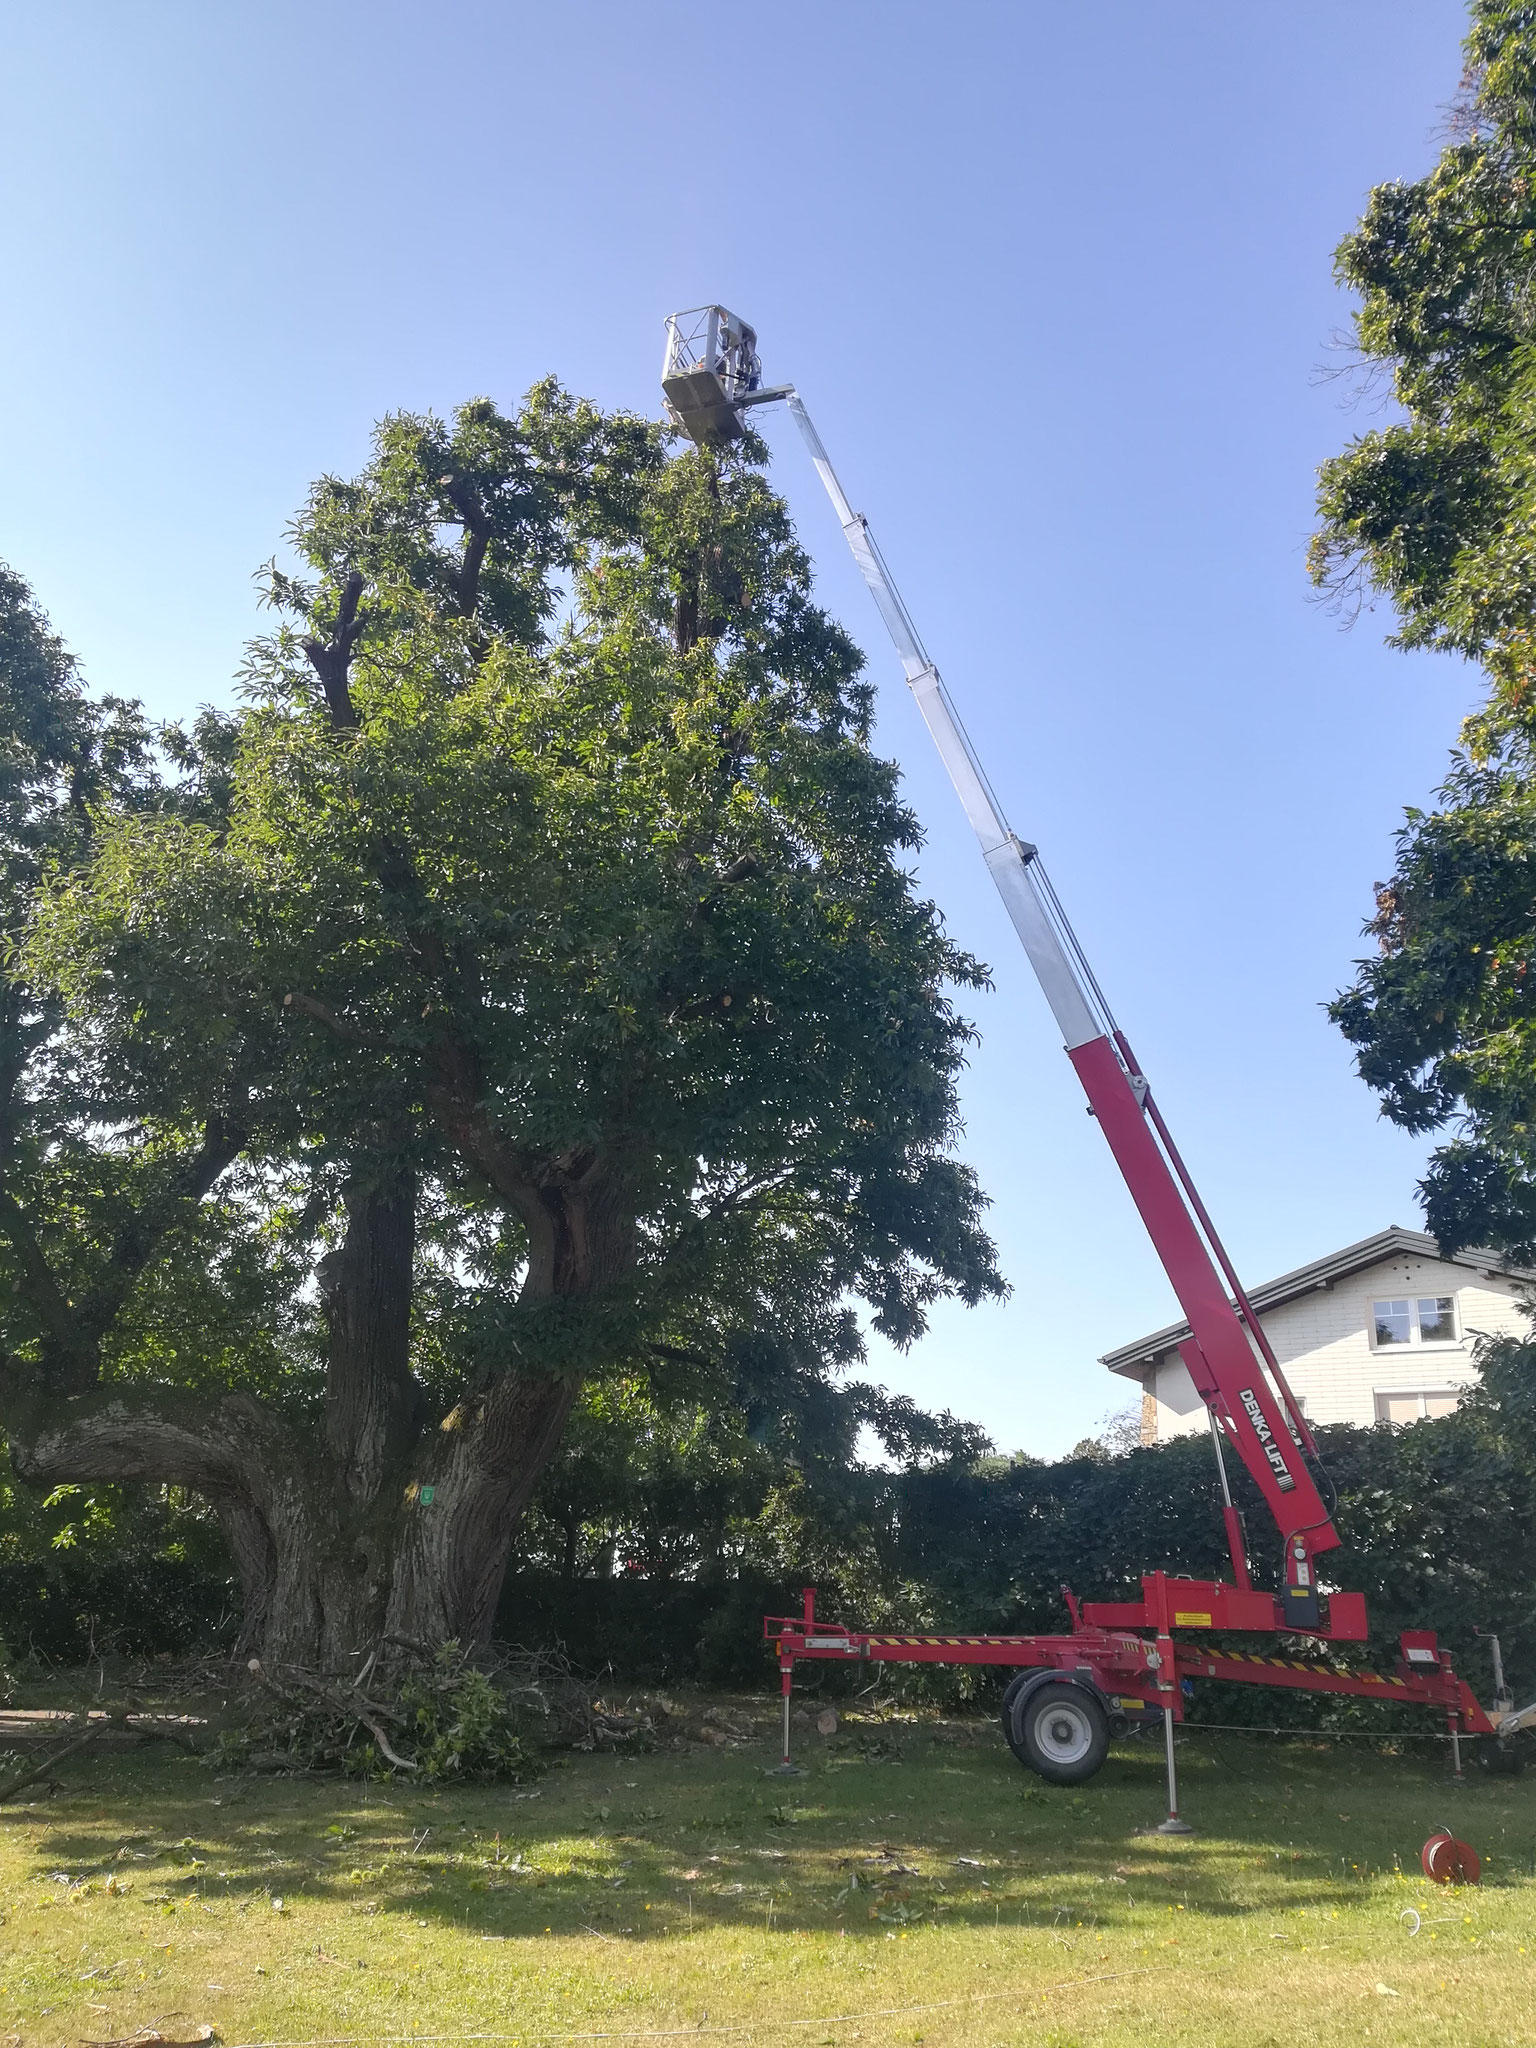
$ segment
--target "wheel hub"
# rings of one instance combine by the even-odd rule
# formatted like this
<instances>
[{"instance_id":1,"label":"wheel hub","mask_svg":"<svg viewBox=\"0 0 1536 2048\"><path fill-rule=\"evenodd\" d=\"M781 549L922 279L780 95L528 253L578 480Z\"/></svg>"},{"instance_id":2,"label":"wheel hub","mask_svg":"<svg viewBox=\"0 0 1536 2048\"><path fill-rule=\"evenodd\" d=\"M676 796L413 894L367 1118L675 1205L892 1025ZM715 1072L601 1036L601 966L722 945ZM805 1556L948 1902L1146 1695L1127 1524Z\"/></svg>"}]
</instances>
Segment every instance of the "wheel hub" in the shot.
<instances>
[{"instance_id":1,"label":"wheel hub","mask_svg":"<svg viewBox=\"0 0 1536 2048\"><path fill-rule=\"evenodd\" d=\"M1036 1724L1036 1740L1042 1752L1054 1762L1061 1764L1076 1763L1086 1756L1092 1746L1094 1731L1088 1715L1073 1703L1053 1703Z\"/></svg>"}]
</instances>

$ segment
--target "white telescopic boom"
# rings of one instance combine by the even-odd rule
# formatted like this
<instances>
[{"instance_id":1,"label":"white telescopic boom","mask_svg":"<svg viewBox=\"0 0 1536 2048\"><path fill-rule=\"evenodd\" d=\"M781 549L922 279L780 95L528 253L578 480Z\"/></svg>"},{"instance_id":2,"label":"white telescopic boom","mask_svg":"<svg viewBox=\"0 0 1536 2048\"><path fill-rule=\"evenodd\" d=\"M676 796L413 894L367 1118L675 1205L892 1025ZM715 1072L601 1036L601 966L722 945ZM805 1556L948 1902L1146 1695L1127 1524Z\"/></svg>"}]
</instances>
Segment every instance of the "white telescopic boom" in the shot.
<instances>
[{"instance_id":1,"label":"white telescopic boom","mask_svg":"<svg viewBox=\"0 0 1536 2048\"><path fill-rule=\"evenodd\" d=\"M783 400L795 419L830 498L848 544L894 642L915 699L980 844L985 861L1070 1050L1106 1035L1114 1042L1114 1023L1033 847L1013 834L864 518L852 510L805 405L793 385L755 391L737 405Z\"/></svg>"},{"instance_id":2,"label":"white telescopic boom","mask_svg":"<svg viewBox=\"0 0 1536 2048\"><path fill-rule=\"evenodd\" d=\"M1285 1445L1317 1449L1262 1327L1107 1004L1033 846L1013 834L862 515L854 513L795 387L759 388L754 353L734 386L733 415L763 402L784 401L795 418L854 555L900 655L908 683L979 840L984 858L1062 1033L1069 1056L1190 1325L1191 1339L1180 1347L1195 1386L1252 1475L1284 1538L1284 1611L1294 1625L1316 1627L1321 1611L1312 1559L1340 1542L1313 1476L1299 1459L1294 1470ZM706 445L719 434L681 373L692 361L674 325L664 386L674 422ZM1249 1587L1248 1568L1235 1508L1223 1508L1238 1587Z\"/></svg>"}]
</instances>

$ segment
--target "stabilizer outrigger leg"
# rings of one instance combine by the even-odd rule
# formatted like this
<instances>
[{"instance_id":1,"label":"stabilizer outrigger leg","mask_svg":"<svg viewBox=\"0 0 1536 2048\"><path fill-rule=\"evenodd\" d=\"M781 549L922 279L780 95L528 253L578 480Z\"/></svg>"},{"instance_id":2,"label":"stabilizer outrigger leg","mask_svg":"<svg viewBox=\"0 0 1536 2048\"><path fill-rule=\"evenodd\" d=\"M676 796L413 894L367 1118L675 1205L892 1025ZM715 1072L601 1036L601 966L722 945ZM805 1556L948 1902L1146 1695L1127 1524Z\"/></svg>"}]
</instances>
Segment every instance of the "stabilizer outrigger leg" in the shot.
<instances>
[{"instance_id":1,"label":"stabilizer outrigger leg","mask_svg":"<svg viewBox=\"0 0 1536 2048\"><path fill-rule=\"evenodd\" d=\"M1194 1832L1193 1827L1179 1816L1178 1805L1177 1774L1175 1752L1175 1723L1172 1709L1165 1706L1163 1710L1164 1724L1168 1811L1166 1818L1151 1831L1166 1835L1188 1835Z\"/></svg>"},{"instance_id":2,"label":"stabilizer outrigger leg","mask_svg":"<svg viewBox=\"0 0 1536 2048\"><path fill-rule=\"evenodd\" d=\"M781 1658L782 1731L780 1763L768 1770L768 1775L793 1776L805 1775L803 1769L791 1761L791 1725L793 1656L785 1653ZM814 1623L814 1589L805 1589L803 1622L807 1635Z\"/></svg>"}]
</instances>

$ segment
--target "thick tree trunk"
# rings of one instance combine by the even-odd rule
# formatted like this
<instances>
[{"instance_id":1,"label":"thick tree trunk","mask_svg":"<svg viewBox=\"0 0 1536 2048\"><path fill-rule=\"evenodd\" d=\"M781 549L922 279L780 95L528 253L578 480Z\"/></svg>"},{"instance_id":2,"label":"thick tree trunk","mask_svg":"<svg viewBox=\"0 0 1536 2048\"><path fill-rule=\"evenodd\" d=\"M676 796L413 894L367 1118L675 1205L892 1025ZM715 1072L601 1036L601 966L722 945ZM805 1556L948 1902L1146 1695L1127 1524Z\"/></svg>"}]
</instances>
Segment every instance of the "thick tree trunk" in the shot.
<instances>
[{"instance_id":1,"label":"thick tree trunk","mask_svg":"<svg viewBox=\"0 0 1536 2048\"><path fill-rule=\"evenodd\" d=\"M270 1665L297 1664L343 1671L381 1643L430 1649L448 1640L479 1648L492 1633L513 1535L578 1397L579 1378L512 1369L489 1377L433 1428L408 1362L416 1192L408 1181L376 1173L356 1176L346 1192L347 1234L318 1271L329 1336L325 1408L312 1426L286 1420L243 1391L210 1398L179 1390L100 1385L81 1392L7 1382L5 1416L17 1476L40 1485L102 1479L172 1481L201 1492L217 1510L242 1584L245 1608L241 1645ZM528 1295L586 1300L623 1274L633 1235L612 1187L586 1167L579 1199L546 1187L536 1197Z\"/></svg>"},{"instance_id":2,"label":"thick tree trunk","mask_svg":"<svg viewBox=\"0 0 1536 2048\"><path fill-rule=\"evenodd\" d=\"M6 1423L13 1468L22 1480L41 1486L93 1481L171 1481L199 1492L215 1506L231 1547L248 1607L242 1638L282 1661L330 1664L351 1651L368 1633L370 1589L347 1524L346 1499L330 1460L247 1392L210 1399L175 1390L108 1386L67 1398L30 1391L7 1402Z\"/></svg>"},{"instance_id":3,"label":"thick tree trunk","mask_svg":"<svg viewBox=\"0 0 1536 2048\"><path fill-rule=\"evenodd\" d=\"M263 1507L275 1562L263 1642L268 1659L338 1668L379 1639L389 1598L410 1462L420 1436L424 1397L409 1368L416 1197L414 1180L370 1166L355 1173L344 1194L347 1229L341 1246L322 1261L318 1274L328 1330L324 1437L303 1461L267 1479Z\"/></svg>"},{"instance_id":4,"label":"thick tree trunk","mask_svg":"<svg viewBox=\"0 0 1536 2048\"><path fill-rule=\"evenodd\" d=\"M406 1178L381 1187L352 1184L344 1195L349 1224L341 1247L321 1262L320 1281L329 1330L326 1417L326 1444L351 1502L372 1502L389 1471L405 1459L418 1431L421 1394L409 1367L410 1323L415 1235L415 1186Z\"/></svg>"},{"instance_id":5,"label":"thick tree trunk","mask_svg":"<svg viewBox=\"0 0 1536 2048\"><path fill-rule=\"evenodd\" d=\"M542 1379L513 1372L483 1394L461 1404L447 1417L420 1461L396 1562L386 1625L389 1636L426 1645L454 1639L467 1648L485 1643L492 1630L515 1529L561 1436L580 1387L575 1380Z\"/></svg>"},{"instance_id":6,"label":"thick tree trunk","mask_svg":"<svg viewBox=\"0 0 1536 2048\"><path fill-rule=\"evenodd\" d=\"M262 1648L268 1627L277 1571L276 1554L265 1519L255 1504L244 1496L231 1496L213 1501L230 1555L235 1565L241 1589L241 1626L234 1650L237 1657Z\"/></svg>"},{"instance_id":7,"label":"thick tree trunk","mask_svg":"<svg viewBox=\"0 0 1536 2048\"><path fill-rule=\"evenodd\" d=\"M246 1395L217 1402L109 1393L12 1409L7 1419L16 1476L41 1487L86 1480L169 1479L203 1493L217 1510L240 1579L244 1608L239 1647L270 1665L293 1664L344 1671L383 1641L429 1649L453 1639L466 1649L482 1646L491 1635L514 1532L566 1424L579 1383L513 1373L457 1407L373 1493L359 1499L327 1447L277 1422Z\"/></svg>"}]
</instances>

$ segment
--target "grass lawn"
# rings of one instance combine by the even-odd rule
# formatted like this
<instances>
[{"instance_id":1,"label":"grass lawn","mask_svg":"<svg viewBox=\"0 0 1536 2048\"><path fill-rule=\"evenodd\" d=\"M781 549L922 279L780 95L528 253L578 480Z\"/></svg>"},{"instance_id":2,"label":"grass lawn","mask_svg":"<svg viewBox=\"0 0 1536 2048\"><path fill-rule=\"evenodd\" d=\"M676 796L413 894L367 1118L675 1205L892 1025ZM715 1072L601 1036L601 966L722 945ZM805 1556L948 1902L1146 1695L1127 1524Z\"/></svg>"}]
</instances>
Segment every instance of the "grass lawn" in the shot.
<instances>
[{"instance_id":1,"label":"grass lawn","mask_svg":"<svg viewBox=\"0 0 1536 2048\"><path fill-rule=\"evenodd\" d=\"M1161 1756L1154 1744L1124 1743L1095 1781L1076 1791L1048 1789L1014 1763L990 1725L845 1721L837 1738L801 1742L804 1778L770 1778L771 1720L764 1710L762 1747L568 1759L528 1788L455 1789L224 1777L177 1753L97 1754L65 1764L57 1796L0 1809L0 2043L111 2041L152 2023L174 2038L210 2022L226 2044L476 2036L523 2042L681 2034L765 2042L1162 2044L1529 2043L1536 2037L1536 1777L1451 1784L1438 1753L1400 1759L1343 1747L1191 1735L1182 1745L1184 1807L1200 1832L1179 1841L1135 1832L1160 1816ZM1447 1894L1419 1878L1419 1845L1446 1822L1485 1854L1483 1886Z\"/></svg>"}]
</instances>

